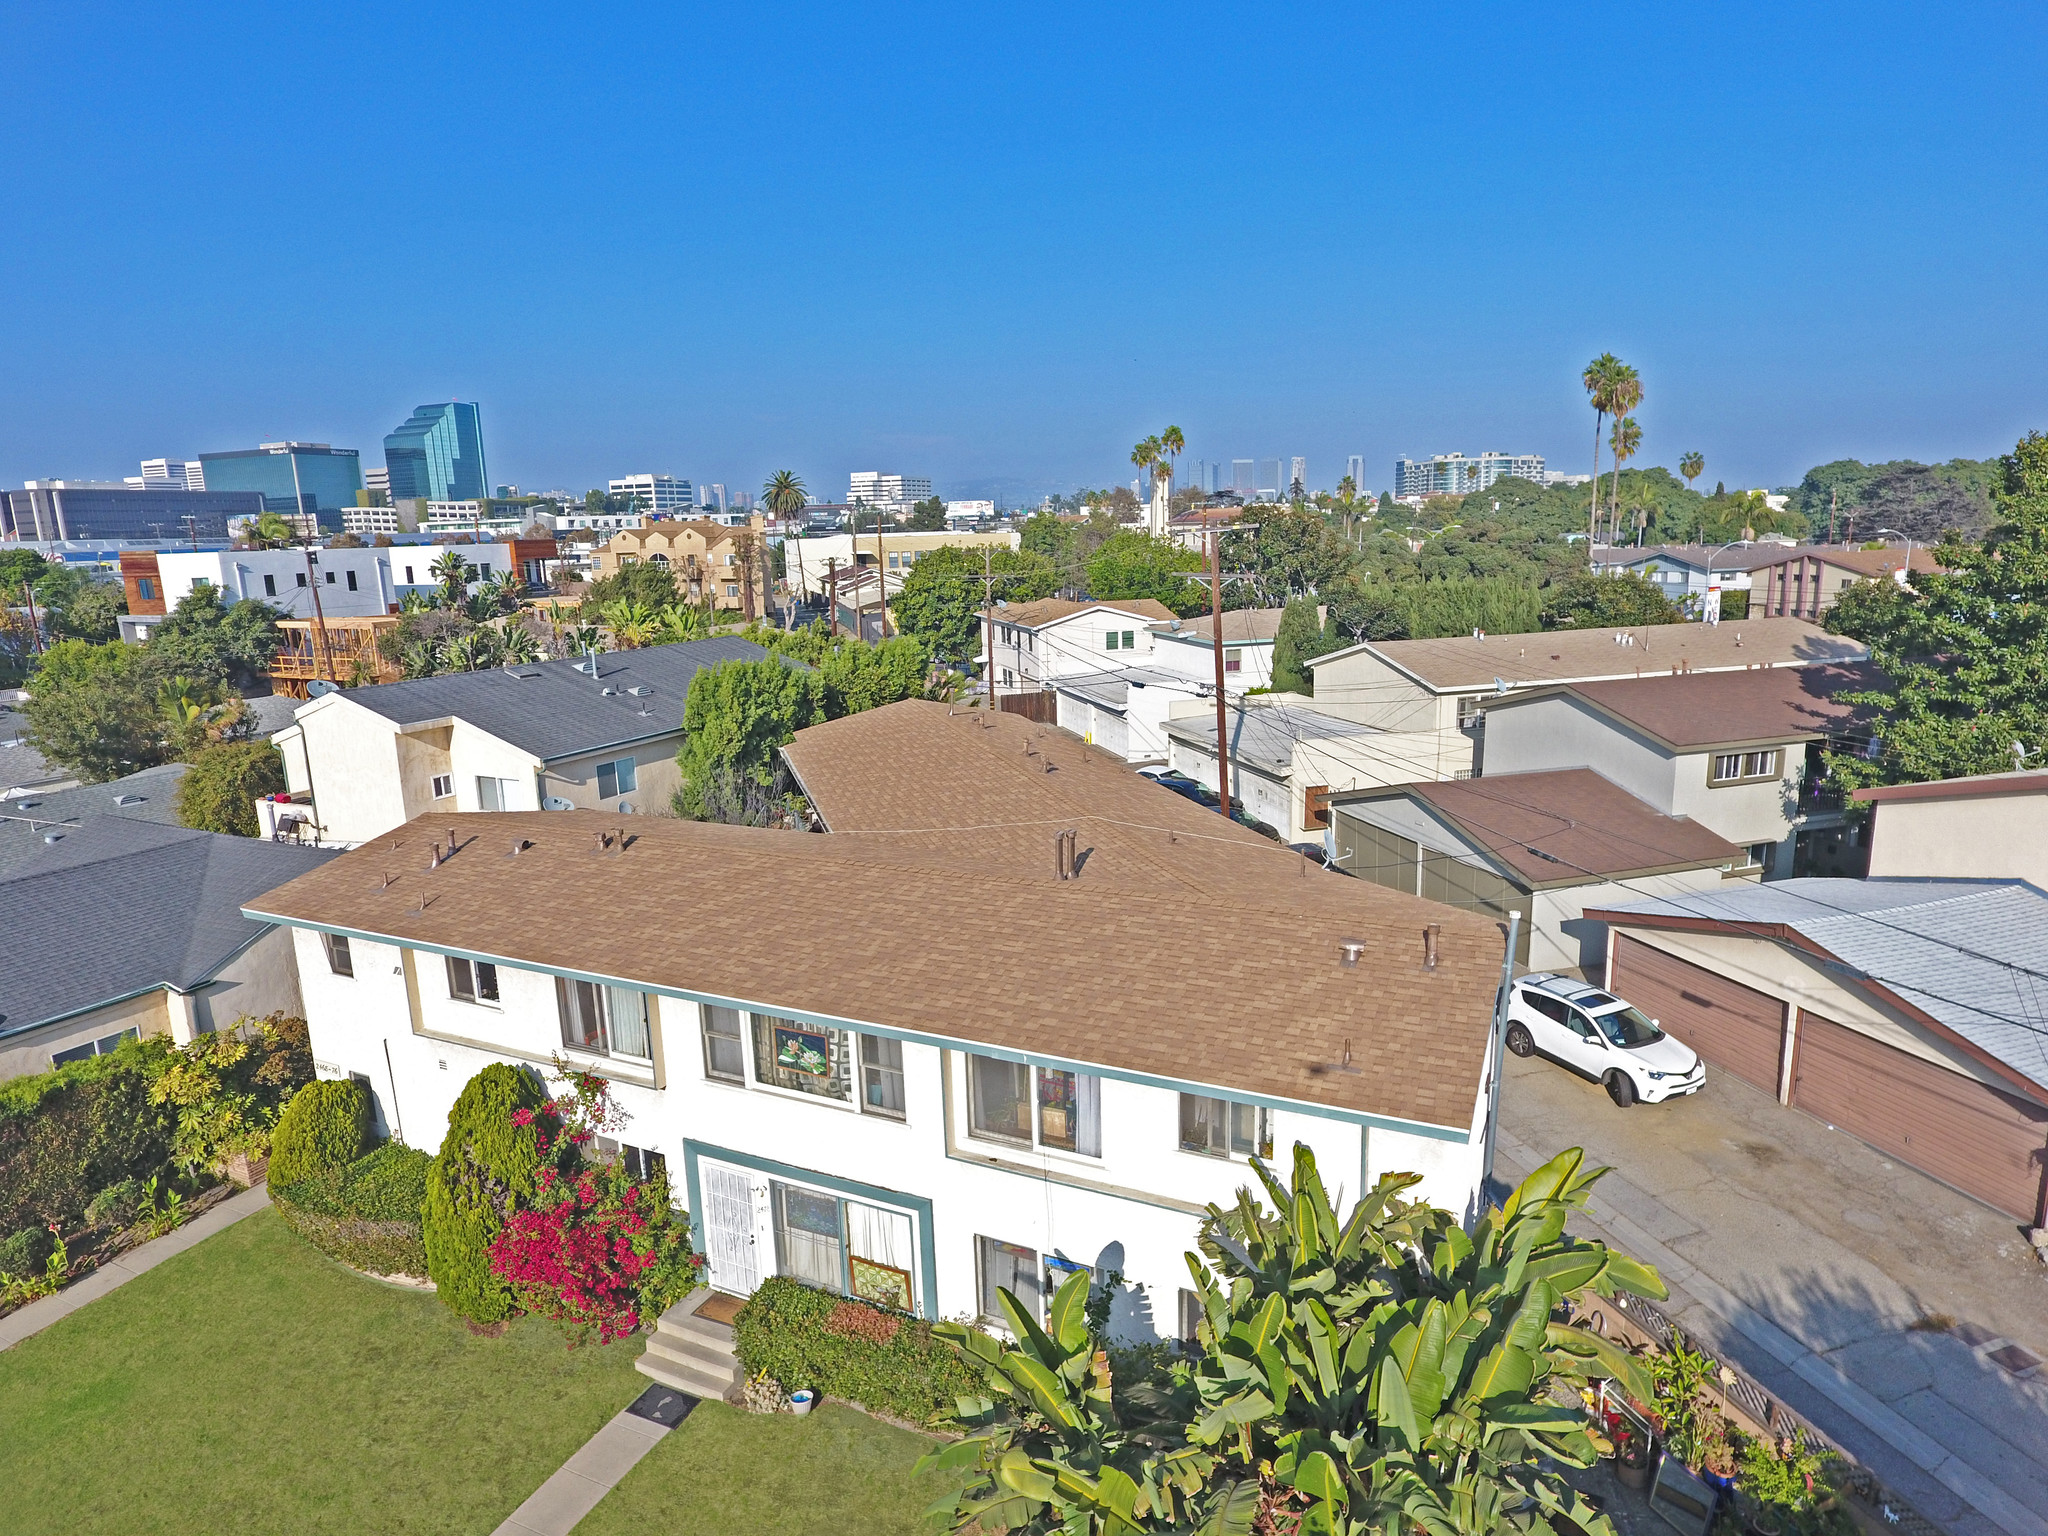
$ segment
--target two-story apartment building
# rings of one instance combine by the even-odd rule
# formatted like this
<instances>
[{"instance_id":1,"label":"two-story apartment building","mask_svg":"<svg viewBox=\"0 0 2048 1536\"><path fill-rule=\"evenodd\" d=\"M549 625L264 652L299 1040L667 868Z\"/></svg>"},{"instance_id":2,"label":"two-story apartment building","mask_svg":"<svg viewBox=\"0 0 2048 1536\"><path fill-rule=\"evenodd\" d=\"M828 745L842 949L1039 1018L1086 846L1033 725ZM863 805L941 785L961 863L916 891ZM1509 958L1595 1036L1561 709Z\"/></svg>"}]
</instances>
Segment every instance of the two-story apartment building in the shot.
<instances>
[{"instance_id":1,"label":"two-story apartment building","mask_svg":"<svg viewBox=\"0 0 2048 1536\"><path fill-rule=\"evenodd\" d=\"M997 602L993 614L993 658L989 653L989 622L982 624L981 668L1005 690L1053 687L1062 677L1093 673L1127 664L1150 665L1161 643L1152 626L1173 623L1176 615L1156 599L1085 601L1054 597L1019 603Z\"/></svg>"},{"instance_id":2,"label":"two-story apartment building","mask_svg":"<svg viewBox=\"0 0 2048 1536\"><path fill-rule=\"evenodd\" d=\"M1638 547L1615 546L1595 548L1592 558L1593 569L1600 574L1634 574L1655 585L1668 600L1678 604L1695 603L1714 585L1726 593L1752 591L1752 572L1783 558L1791 547L1791 540L1773 536L1764 540L1721 547L1667 544Z\"/></svg>"},{"instance_id":3,"label":"two-story apartment building","mask_svg":"<svg viewBox=\"0 0 2048 1536\"><path fill-rule=\"evenodd\" d=\"M891 593L922 557L935 549L948 547L972 551L978 565L981 550L1013 550L1019 547L1021 535L1015 528L982 530L951 528L941 531L884 530L879 536L872 529L859 533L818 533L783 541L785 578L806 602L819 601L833 573L855 568L881 570L888 576ZM813 519L834 509L813 505L806 511Z\"/></svg>"},{"instance_id":4,"label":"two-story apartment building","mask_svg":"<svg viewBox=\"0 0 2048 1536\"><path fill-rule=\"evenodd\" d=\"M725 660L760 660L763 648L729 636L703 640L336 691L298 707L292 724L272 736L285 761L288 789L305 805L324 845L358 845L427 812L596 809L624 813L664 813L681 781L674 761L683 741L682 720L689 684L700 670Z\"/></svg>"},{"instance_id":5,"label":"two-story apartment building","mask_svg":"<svg viewBox=\"0 0 2048 1536\"><path fill-rule=\"evenodd\" d=\"M634 1157L661 1156L688 1204L714 1288L743 1296L775 1274L933 1318L990 1315L998 1285L1032 1300L1077 1269L1123 1275L1111 1327L1129 1341L1189 1333L1184 1255L1199 1213L1248 1181L1247 1159L1312 1146L1327 1180L1355 1193L1391 1170L1423 1174L1422 1195L1474 1216L1485 1170L1501 935L1494 924L1322 873L1243 869L1185 838L1192 867L1103 822L1081 823L1087 855L1057 867L1050 831L1020 860L1000 840L979 846L845 832L822 835L590 814L427 817L249 904L249 915L295 928L317 1070L366 1082L391 1133L432 1148L465 1081L491 1061L551 1072L558 1057L607 1077L628 1121L616 1134ZM1257 954L1257 986L1192 987L1185 965L1161 962L1159 920L1167 912L1186 954ZM973 963L932 965L930 939L969 913L976 924ZM530 923L507 911L506 890L581 921ZM1005 730L940 708L919 730ZM790 891L858 891L859 901L790 901ZM1067 772L1083 748L1052 743Z\"/></svg>"},{"instance_id":6,"label":"two-story apartment building","mask_svg":"<svg viewBox=\"0 0 2048 1536\"><path fill-rule=\"evenodd\" d=\"M1598 681L1527 690L1488 701L1484 777L1583 767L1593 769L1664 815L1687 817L1745 850L1745 862L1772 879L1813 872L1816 860L1842 857L1843 801L1823 783L1821 752L1830 745L1854 750L1868 744L1867 715L1840 696L1884 687L1882 678L1867 662Z\"/></svg>"},{"instance_id":7,"label":"two-story apartment building","mask_svg":"<svg viewBox=\"0 0 2048 1536\"><path fill-rule=\"evenodd\" d=\"M1311 660L1317 707L1395 732L1430 731L1442 737L1446 762L1458 757L1457 773L1479 772L1487 709L1498 696L1542 685L1864 660L1868 648L1797 618L1767 618L1717 624L1696 623L1365 642Z\"/></svg>"}]
</instances>

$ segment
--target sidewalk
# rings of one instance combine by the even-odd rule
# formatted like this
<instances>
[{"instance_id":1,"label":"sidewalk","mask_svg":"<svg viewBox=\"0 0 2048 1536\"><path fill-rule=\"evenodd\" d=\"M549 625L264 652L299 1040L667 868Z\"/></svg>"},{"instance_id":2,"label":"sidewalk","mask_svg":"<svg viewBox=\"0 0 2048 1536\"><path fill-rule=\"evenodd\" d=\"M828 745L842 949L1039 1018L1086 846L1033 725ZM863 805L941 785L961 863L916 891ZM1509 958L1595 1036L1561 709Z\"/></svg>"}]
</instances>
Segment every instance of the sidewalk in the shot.
<instances>
[{"instance_id":1,"label":"sidewalk","mask_svg":"<svg viewBox=\"0 0 2048 1536\"><path fill-rule=\"evenodd\" d=\"M493 1536L566 1536L697 1403L698 1399L658 1384L649 1387L631 1404L619 1412L494 1530Z\"/></svg>"},{"instance_id":2,"label":"sidewalk","mask_svg":"<svg viewBox=\"0 0 2048 1536\"><path fill-rule=\"evenodd\" d=\"M1608 1164L1583 1227L1657 1268L1673 1292L1665 1312L1847 1448L1923 1514L1958 1536L2048 1536L2048 1367L2027 1367L2033 1351L2009 1351L2003 1330L2036 1335L2018 1343L2048 1344L2048 1271L2003 1245L2000 1223L1985 1209L1737 1083L1713 1081L1697 1100L1616 1112L1599 1089L1540 1061L1513 1063L1500 1141L1502 1179L1513 1180L1568 1145L1583 1145L1594 1165ZM1911 1331L1909 1323L1944 1310L1958 1319L1949 1332Z\"/></svg>"},{"instance_id":3,"label":"sidewalk","mask_svg":"<svg viewBox=\"0 0 2048 1536\"><path fill-rule=\"evenodd\" d=\"M0 1350L4 1350L45 1329L84 1306L269 1204L267 1188L261 1184L226 1200L167 1235L133 1247L52 1296L41 1298L0 1319Z\"/></svg>"}]
</instances>

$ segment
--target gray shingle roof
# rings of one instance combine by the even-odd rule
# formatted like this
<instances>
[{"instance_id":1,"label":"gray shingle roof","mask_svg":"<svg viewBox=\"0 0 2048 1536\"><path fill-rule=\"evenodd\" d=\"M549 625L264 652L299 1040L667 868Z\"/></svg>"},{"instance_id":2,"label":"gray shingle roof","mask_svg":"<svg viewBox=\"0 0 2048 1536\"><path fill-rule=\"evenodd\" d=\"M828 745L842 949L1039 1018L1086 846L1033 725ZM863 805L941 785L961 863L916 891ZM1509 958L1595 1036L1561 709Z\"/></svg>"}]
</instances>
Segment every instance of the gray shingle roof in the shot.
<instances>
[{"instance_id":1,"label":"gray shingle roof","mask_svg":"<svg viewBox=\"0 0 2048 1536\"><path fill-rule=\"evenodd\" d=\"M1304 706L1272 704L1248 707L1233 704L1230 711L1231 752L1233 759L1275 775L1291 772L1294 745L1303 741L1368 738L1385 734L1376 727L1340 718ZM1214 753L1218 726L1212 712L1168 720L1163 727L1168 735Z\"/></svg>"},{"instance_id":2,"label":"gray shingle roof","mask_svg":"<svg viewBox=\"0 0 2048 1536\"><path fill-rule=\"evenodd\" d=\"M168 826L177 824L175 792L187 765L172 763L146 769L107 783L17 795L0 802L0 878L11 876L43 850L42 835L54 825L76 824L86 818L105 815Z\"/></svg>"},{"instance_id":3,"label":"gray shingle roof","mask_svg":"<svg viewBox=\"0 0 2048 1536\"><path fill-rule=\"evenodd\" d=\"M2048 894L2021 882L1803 878L1737 886L1634 904L1617 912L1788 927L2044 1088L2048 1088L2048 982L2037 974L2048 967Z\"/></svg>"},{"instance_id":4,"label":"gray shingle roof","mask_svg":"<svg viewBox=\"0 0 2048 1536\"><path fill-rule=\"evenodd\" d=\"M32 854L0 882L0 932L8 936L0 952L0 1039L76 1012L168 984L184 990L198 985L269 926L242 916L242 903L337 856L335 852L151 824L118 816L96 816L64 832L56 843L32 842Z\"/></svg>"},{"instance_id":5,"label":"gray shingle roof","mask_svg":"<svg viewBox=\"0 0 2048 1536\"><path fill-rule=\"evenodd\" d=\"M679 729L689 684L699 670L726 660L762 660L769 654L755 643L723 636L601 655L597 679L581 669L586 663L566 659L352 689L346 698L403 726L456 717L541 759L554 760Z\"/></svg>"}]
</instances>

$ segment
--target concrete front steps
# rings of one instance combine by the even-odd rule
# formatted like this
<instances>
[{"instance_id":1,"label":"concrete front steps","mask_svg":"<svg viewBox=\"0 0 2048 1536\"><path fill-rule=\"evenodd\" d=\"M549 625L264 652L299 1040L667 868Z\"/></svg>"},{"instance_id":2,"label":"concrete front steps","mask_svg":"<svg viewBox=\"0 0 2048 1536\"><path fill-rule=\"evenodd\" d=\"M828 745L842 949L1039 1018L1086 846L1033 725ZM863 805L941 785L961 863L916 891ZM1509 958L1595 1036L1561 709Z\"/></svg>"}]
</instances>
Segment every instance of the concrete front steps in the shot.
<instances>
[{"instance_id":1,"label":"concrete front steps","mask_svg":"<svg viewBox=\"0 0 2048 1536\"><path fill-rule=\"evenodd\" d=\"M663 1313L635 1366L641 1373L673 1389L703 1399L722 1401L732 1399L739 1389L739 1366L732 1348L733 1328L696 1314L696 1308L715 1293L701 1287Z\"/></svg>"}]
</instances>

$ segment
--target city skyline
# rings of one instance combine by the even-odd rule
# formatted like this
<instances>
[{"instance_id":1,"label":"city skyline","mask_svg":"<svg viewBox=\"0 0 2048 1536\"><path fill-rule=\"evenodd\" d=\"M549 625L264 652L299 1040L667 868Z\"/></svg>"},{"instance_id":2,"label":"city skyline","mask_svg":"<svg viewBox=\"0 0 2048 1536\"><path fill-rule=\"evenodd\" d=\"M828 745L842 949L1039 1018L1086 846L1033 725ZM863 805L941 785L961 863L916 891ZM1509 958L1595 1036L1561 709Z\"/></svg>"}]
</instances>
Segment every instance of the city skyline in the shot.
<instances>
[{"instance_id":1,"label":"city skyline","mask_svg":"<svg viewBox=\"0 0 2048 1536\"><path fill-rule=\"evenodd\" d=\"M1598 8L1479 12L1472 41L1517 58L1516 84L1471 98L1414 67L1440 46L1427 17L1309 8L1276 18L1207 11L1166 40L1128 16L914 18L842 13L762 19L624 7L596 25L544 13L489 27L431 0L409 12L404 42L369 15L293 12L252 33L227 9L16 12L7 25L19 86L9 124L18 204L68 210L24 225L0 252L12 364L0 386L0 480L126 477L141 460L292 438L374 448L415 400L478 400L490 414L493 475L507 483L590 486L649 469L755 489L777 468L833 488L853 469L890 463L952 489L1127 484L1129 444L1174 421L1198 457L1302 455L1322 488L1357 454L1374 489L1399 455L1454 442L1511 445L1569 473L1591 469L1592 420L1577 379L1588 358L1612 349L1642 371L1642 466L1704 452L1709 484L1780 486L1829 459L1988 457L2048 416L2043 227L2048 124L2033 107L2031 23L1993 7L1863 9L1846 29L1825 14L1750 7L1616 24ZM481 113L443 91L431 61L455 55L556 101L615 84L610 67L624 41L690 58L707 79L777 75L792 87L773 115L659 112L654 83L624 85L615 111L576 120ZM345 198L381 198L423 139L459 144L466 174L436 188L434 234L366 218L343 239L251 242L194 209L267 205L280 162L304 167ZM1185 110L1184 82L1251 48L1382 59L1370 112L1205 114ZM1215 207L1303 209L1304 238L1186 239L1185 220L1135 214L1136 185L1199 187ZM1417 184L1516 186L1514 219L1453 215L1446 243L1410 238L1394 215ZM972 105L878 114L854 83L883 65L919 78L973 78ZM732 234L649 243L560 237L652 202ZM1595 132L1575 99L1528 83L1597 69L1626 142ZM353 111L328 111L303 92L304 59L354 59ZM869 225L879 209L898 238L847 245L808 232ZM136 199L136 186L204 187L200 201ZM194 111L158 111L161 79L179 79Z\"/></svg>"}]
</instances>

